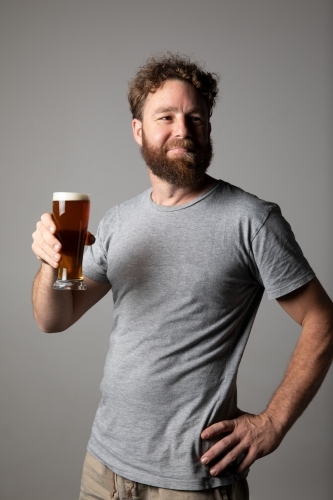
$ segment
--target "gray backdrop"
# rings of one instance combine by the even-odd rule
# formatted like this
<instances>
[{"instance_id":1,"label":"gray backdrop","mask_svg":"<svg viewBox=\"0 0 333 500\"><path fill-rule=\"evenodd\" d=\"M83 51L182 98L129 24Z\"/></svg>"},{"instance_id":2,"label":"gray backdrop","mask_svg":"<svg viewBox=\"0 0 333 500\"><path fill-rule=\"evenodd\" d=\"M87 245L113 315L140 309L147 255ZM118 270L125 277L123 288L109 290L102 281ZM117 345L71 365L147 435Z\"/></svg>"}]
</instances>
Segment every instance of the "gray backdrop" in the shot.
<instances>
[{"instance_id":1,"label":"gray backdrop","mask_svg":"<svg viewBox=\"0 0 333 500\"><path fill-rule=\"evenodd\" d=\"M112 310L110 295L67 332L51 335L40 333L31 315L31 284L39 264L30 251L31 234L41 214L51 209L52 191L89 191L92 200L91 231L95 231L100 218L110 206L129 198L148 187L148 178L132 135L126 95L127 81L152 51L174 50L189 54L206 63L206 68L221 73L221 99L212 119L215 158L210 172L263 198L279 203L319 278L332 297L333 285L330 256L333 248L331 223L332 147L332 2L327 0L205 0L176 0L0 0L1 180L1 370L1 459L0 498L6 500L75 500L78 496L81 470L93 418L99 399L99 388L108 342ZM317 396L275 453L255 463L249 477L253 500L332 498L332 371ZM239 407L260 413L281 378L300 330L276 304L264 298L239 375Z\"/></svg>"}]
</instances>

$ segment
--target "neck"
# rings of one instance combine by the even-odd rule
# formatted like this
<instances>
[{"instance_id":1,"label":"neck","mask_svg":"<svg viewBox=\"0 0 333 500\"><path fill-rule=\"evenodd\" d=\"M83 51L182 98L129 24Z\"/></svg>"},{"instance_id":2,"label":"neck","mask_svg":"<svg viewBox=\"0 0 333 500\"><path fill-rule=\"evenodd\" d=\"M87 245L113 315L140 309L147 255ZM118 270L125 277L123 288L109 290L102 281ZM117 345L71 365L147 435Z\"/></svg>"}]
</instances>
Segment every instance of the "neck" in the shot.
<instances>
[{"instance_id":1,"label":"neck","mask_svg":"<svg viewBox=\"0 0 333 500\"><path fill-rule=\"evenodd\" d=\"M207 191L218 181L206 174L200 183L194 187L192 186L181 188L170 184L153 174L148 167L149 176L152 186L152 200L159 205L168 206L174 206L189 203L202 194Z\"/></svg>"}]
</instances>

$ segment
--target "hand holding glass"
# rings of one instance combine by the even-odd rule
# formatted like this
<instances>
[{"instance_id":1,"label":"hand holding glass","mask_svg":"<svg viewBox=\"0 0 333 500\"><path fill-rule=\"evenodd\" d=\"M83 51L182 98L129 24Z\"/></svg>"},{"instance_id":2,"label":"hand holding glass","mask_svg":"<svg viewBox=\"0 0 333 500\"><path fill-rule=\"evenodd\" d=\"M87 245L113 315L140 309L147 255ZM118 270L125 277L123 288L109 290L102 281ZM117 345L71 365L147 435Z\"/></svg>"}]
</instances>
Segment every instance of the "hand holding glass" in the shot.
<instances>
[{"instance_id":1,"label":"hand holding glass","mask_svg":"<svg viewBox=\"0 0 333 500\"><path fill-rule=\"evenodd\" d=\"M61 259L58 270L58 277L52 288L57 290L86 290L86 285L83 280L82 269L82 262L86 235L88 226L90 207L90 197L88 194L67 192L57 192L53 194L53 216L56 227L56 236L62 245L61 254Z\"/></svg>"}]
</instances>

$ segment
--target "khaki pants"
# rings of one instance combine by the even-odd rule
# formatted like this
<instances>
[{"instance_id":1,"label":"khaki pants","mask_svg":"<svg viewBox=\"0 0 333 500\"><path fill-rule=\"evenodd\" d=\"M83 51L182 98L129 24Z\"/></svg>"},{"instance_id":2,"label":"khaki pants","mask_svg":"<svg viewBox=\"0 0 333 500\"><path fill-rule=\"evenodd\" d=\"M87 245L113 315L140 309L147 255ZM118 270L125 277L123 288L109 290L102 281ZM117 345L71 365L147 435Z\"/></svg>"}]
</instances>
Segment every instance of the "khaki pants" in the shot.
<instances>
[{"instance_id":1,"label":"khaki pants","mask_svg":"<svg viewBox=\"0 0 333 500\"><path fill-rule=\"evenodd\" d=\"M109 469L94 458L91 454L87 453L86 458L84 463L80 495L79 500L184 500L249 500L249 495L247 481L243 480L231 485L207 490L193 491L185 491L165 489L134 482L126 479L114 473Z\"/></svg>"}]
</instances>

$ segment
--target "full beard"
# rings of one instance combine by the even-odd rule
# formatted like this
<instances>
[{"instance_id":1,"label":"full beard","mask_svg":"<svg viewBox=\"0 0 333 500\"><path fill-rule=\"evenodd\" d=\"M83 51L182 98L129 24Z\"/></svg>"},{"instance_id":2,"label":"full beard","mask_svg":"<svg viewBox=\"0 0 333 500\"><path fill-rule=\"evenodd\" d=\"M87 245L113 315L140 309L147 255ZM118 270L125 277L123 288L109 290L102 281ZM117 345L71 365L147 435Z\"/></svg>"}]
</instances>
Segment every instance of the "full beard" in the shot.
<instances>
[{"instance_id":1,"label":"full beard","mask_svg":"<svg viewBox=\"0 0 333 500\"><path fill-rule=\"evenodd\" d=\"M187 187L196 187L203 179L213 157L213 151L212 142L210 138L206 146L202 147L197 146L191 139L174 139L169 141L161 148L157 148L149 144L143 131L142 138L141 155L149 168L153 174L172 185L182 188ZM167 158L167 151L174 147L182 147L189 150L179 158Z\"/></svg>"}]
</instances>

